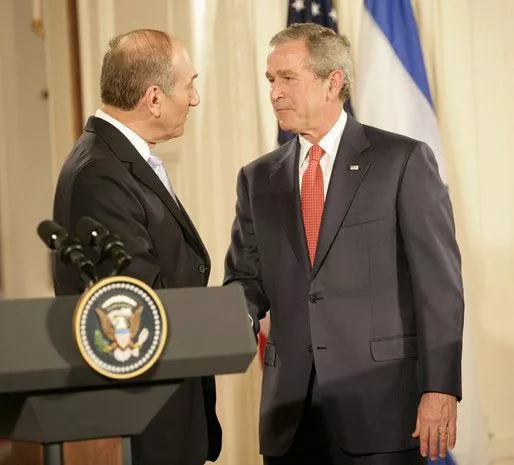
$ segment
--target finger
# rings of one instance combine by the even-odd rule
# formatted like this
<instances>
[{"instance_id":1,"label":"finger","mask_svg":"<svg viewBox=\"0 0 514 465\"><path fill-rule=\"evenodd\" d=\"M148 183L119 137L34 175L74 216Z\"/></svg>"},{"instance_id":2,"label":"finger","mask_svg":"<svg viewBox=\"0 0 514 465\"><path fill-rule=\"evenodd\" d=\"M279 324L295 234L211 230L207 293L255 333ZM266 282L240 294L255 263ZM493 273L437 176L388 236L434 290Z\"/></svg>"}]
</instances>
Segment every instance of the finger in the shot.
<instances>
[{"instance_id":1,"label":"finger","mask_svg":"<svg viewBox=\"0 0 514 465\"><path fill-rule=\"evenodd\" d=\"M440 457L446 457L447 454L448 438L449 410L448 406L446 404L442 410L442 415L439 423L438 432L438 442L439 440L438 448Z\"/></svg>"},{"instance_id":2,"label":"finger","mask_svg":"<svg viewBox=\"0 0 514 465\"><path fill-rule=\"evenodd\" d=\"M429 435L429 449L430 459L433 461L437 460L438 456L439 446L439 441L438 428L433 426L430 428Z\"/></svg>"},{"instance_id":3,"label":"finger","mask_svg":"<svg viewBox=\"0 0 514 465\"><path fill-rule=\"evenodd\" d=\"M450 421L448 428L448 444L450 449L454 448L456 444L457 432L457 427L456 420L455 418Z\"/></svg>"},{"instance_id":4,"label":"finger","mask_svg":"<svg viewBox=\"0 0 514 465\"><path fill-rule=\"evenodd\" d=\"M429 430L428 426L422 425L420 427L419 439L420 437L420 452L422 456L423 457L427 457L428 453L429 445Z\"/></svg>"},{"instance_id":5,"label":"finger","mask_svg":"<svg viewBox=\"0 0 514 465\"><path fill-rule=\"evenodd\" d=\"M415 438L419 437L420 433L420 421L419 414L418 414L416 422L416 426L415 430L412 434L412 437Z\"/></svg>"},{"instance_id":6,"label":"finger","mask_svg":"<svg viewBox=\"0 0 514 465\"><path fill-rule=\"evenodd\" d=\"M439 432L439 456L444 458L447 454L448 436L447 430L445 429L440 429Z\"/></svg>"}]
</instances>

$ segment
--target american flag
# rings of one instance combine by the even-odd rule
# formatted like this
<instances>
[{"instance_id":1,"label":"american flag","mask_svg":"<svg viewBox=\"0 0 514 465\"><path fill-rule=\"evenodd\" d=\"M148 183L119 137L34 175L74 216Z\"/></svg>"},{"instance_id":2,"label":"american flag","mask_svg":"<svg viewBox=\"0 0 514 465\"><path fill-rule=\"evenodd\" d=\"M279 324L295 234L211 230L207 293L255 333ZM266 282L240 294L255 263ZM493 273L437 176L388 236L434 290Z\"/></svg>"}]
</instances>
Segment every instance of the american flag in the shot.
<instances>
[{"instance_id":1,"label":"american flag","mask_svg":"<svg viewBox=\"0 0 514 465\"><path fill-rule=\"evenodd\" d=\"M288 25L295 23L313 22L330 28L337 32L338 32L337 19L336 11L332 4L332 0L289 0Z\"/></svg>"},{"instance_id":2,"label":"american flag","mask_svg":"<svg viewBox=\"0 0 514 465\"><path fill-rule=\"evenodd\" d=\"M338 33L337 16L336 10L333 5L332 0L288 0L288 17L287 24L288 26L294 23L304 23L309 22L316 23L334 30ZM295 137L295 134L280 130L279 127L278 142L281 145ZM348 100L344 107L346 112L352 114L351 106Z\"/></svg>"}]
</instances>

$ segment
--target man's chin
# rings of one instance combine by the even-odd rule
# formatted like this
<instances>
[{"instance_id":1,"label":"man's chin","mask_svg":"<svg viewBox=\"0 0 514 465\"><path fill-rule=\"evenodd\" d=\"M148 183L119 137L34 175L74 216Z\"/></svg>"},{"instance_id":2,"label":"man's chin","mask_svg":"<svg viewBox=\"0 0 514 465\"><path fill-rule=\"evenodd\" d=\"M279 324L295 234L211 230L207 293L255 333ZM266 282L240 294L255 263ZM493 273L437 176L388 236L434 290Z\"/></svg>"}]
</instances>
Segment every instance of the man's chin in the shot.
<instances>
[{"instance_id":1,"label":"man's chin","mask_svg":"<svg viewBox=\"0 0 514 465\"><path fill-rule=\"evenodd\" d=\"M295 129L294 125L287 121L286 121L279 119L278 118L278 123L281 130L284 131L291 132L295 132Z\"/></svg>"}]
</instances>

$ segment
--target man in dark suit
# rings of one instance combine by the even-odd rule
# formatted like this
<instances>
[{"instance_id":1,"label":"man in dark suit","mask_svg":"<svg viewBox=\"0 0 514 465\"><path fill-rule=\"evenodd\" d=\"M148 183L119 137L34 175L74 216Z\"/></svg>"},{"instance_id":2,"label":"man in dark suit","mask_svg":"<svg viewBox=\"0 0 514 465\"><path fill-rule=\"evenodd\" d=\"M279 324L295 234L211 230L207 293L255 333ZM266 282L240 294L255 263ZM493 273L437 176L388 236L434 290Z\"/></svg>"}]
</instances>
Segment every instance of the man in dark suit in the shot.
<instances>
[{"instance_id":1,"label":"man in dark suit","mask_svg":"<svg viewBox=\"0 0 514 465\"><path fill-rule=\"evenodd\" d=\"M87 121L85 130L63 165L57 186L54 205L54 220L70 231L74 231L77 223L84 216L92 217L123 237L128 253L133 257L132 264L123 272L157 288L207 286L210 265L209 256L195 228L173 190L161 160L151 150L156 144L182 135L190 107L198 106L199 98L193 82L197 75L182 44L164 32L149 30L138 30L113 38L103 61L101 79L102 109ZM221 430L215 411L216 396L214 377L184 380L176 393L140 436L133 440L133 455L139 465L198 465L218 457L221 446ZM83 288L78 275L72 273L61 264L56 262L54 277L56 295L82 293Z\"/></svg>"},{"instance_id":2,"label":"man in dark suit","mask_svg":"<svg viewBox=\"0 0 514 465\"><path fill-rule=\"evenodd\" d=\"M239 174L236 213L226 264L226 283L239 282L244 287L255 330L269 309L272 325L265 352L260 421L260 448L267 465L412 465L426 462L422 456L443 457L456 440L456 404L461 395L461 357L463 318L463 297L460 260L448 191L440 179L434 155L426 144L359 123L343 112L343 102L349 97L352 80L350 45L347 38L319 25L297 23L273 37L266 69L272 104L282 129L300 134L295 139L244 167Z\"/></svg>"}]
</instances>

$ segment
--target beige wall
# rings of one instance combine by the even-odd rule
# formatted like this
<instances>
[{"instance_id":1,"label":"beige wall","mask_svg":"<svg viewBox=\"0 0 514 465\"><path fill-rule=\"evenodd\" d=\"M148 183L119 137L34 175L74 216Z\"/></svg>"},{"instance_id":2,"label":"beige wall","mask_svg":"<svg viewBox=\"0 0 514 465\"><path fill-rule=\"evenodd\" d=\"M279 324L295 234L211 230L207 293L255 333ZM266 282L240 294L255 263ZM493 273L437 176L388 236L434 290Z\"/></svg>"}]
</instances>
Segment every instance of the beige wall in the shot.
<instances>
[{"instance_id":1,"label":"beige wall","mask_svg":"<svg viewBox=\"0 0 514 465\"><path fill-rule=\"evenodd\" d=\"M432 90L442 132L447 170L463 257L468 319L474 364L465 368L475 371L495 465L514 464L514 404L510 398L514 377L514 313L512 309L514 298L514 210L510 206L514 198L514 159L509 150L514 144L514 90L511 83L514 72L514 0L414 0ZM235 197L235 180L238 167L274 147L275 123L267 98L267 84L264 79L267 39L286 22L286 0L152 0L152 8L138 0L79 0L81 56L84 119L99 105L98 79L101 57L111 35L138 27L153 27L168 30L182 37L189 47L200 75L199 86L202 102L193 112L185 138L160 147L178 192L198 226L213 258L212 286L220 283L223 271L223 259L228 242ZM47 293L46 255L34 234L36 221L49 215L55 173L73 140L72 128L65 122L70 103L66 89L69 72L62 48L65 44L61 0L46 1L45 24L52 25L44 45L26 31L29 0L3 0L0 4L0 47L5 60L0 63L0 252L5 295L17 297ZM221 419L226 430L222 465L258 465L256 430L260 375L257 363L245 375L219 377ZM337 0L340 29L349 32L357 51L362 0ZM19 89L38 89L37 75L46 65L50 89L49 120L35 121L35 110L47 104L36 100L19 102L29 94ZM28 146L27 127L32 137L45 138L49 151ZM30 61L22 59L25 46L34 54ZM27 177L29 166L36 174Z\"/></svg>"}]
</instances>

